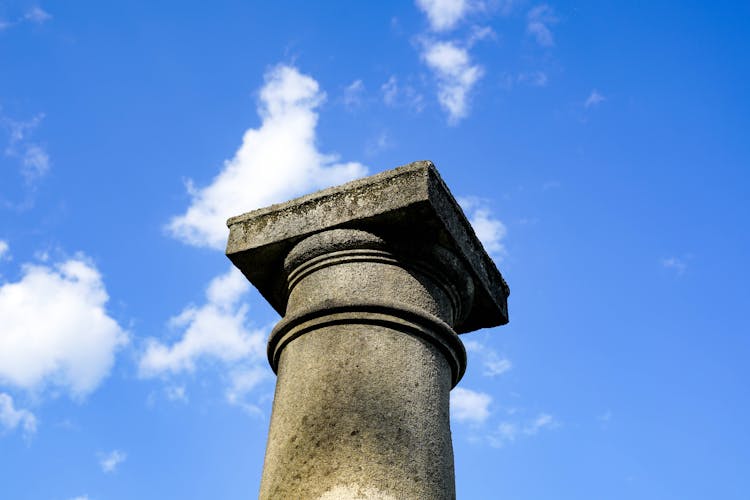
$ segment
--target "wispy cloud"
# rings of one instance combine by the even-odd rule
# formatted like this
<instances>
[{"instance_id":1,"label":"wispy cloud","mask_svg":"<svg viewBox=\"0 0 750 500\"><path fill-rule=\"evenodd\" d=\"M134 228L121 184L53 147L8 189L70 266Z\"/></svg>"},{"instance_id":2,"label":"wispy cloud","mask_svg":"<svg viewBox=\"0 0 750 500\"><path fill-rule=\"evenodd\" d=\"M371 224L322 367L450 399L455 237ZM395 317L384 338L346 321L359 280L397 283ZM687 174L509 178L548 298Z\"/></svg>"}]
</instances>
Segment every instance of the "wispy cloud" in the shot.
<instances>
[{"instance_id":1,"label":"wispy cloud","mask_svg":"<svg viewBox=\"0 0 750 500\"><path fill-rule=\"evenodd\" d=\"M520 438L533 436L544 430L554 429L561 425L552 415L545 413L540 413L531 420L523 421L511 421L507 420L499 423L493 432L488 435L488 441L491 446L498 448L514 442Z\"/></svg>"},{"instance_id":2,"label":"wispy cloud","mask_svg":"<svg viewBox=\"0 0 750 500\"><path fill-rule=\"evenodd\" d=\"M21 157L22 165L22 173L27 183L31 184L38 179L44 176L48 171L50 167L50 161L49 156L43 148L34 144L32 145L27 145Z\"/></svg>"},{"instance_id":3,"label":"wispy cloud","mask_svg":"<svg viewBox=\"0 0 750 500\"><path fill-rule=\"evenodd\" d=\"M24 14L12 21L0 19L0 32L16 26L28 23L40 25L52 19L52 15L38 6L33 6L27 10Z\"/></svg>"},{"instance_id":4,"label":"wispy cloud","mask_svg":"<svg viewBox=\"0 0 750 500\"><path fill-rule=\"evenodd\" d=\"M41 24L52 19L51 15L40 7L38 6L34 6L27 11L24 15L23 18L28 21L37 24Z\"/></svg>"},{"instance_id":5,"label":"wispy cloud","mask_svg":"<svg viewBox=\"0 0 750 500\"><path fill-rule=\"evenodd\" d=\"M688 265L686 260L676 257L668 257L661 260L662 267L673 270L679 275L684 274L687 269Z\"/></svg>"},{"instance_id":6,"label":"wispy cloud","mask_svg":"<svg viewBox=\"0 0 750 500\"><path fill-rule=\"evenodd\" d=\"M382 84L380 88L383 98L383 102L390 107L405 107L417 113L421 112L424 108L424 97L410 84L402 84L395 75L391 75L386 82Z\"/></svg>"},{"instance_id":7,"label":"wispy cloud","mask_svg":"<svg viewBox=\"0 0 750 500\"><path fill-rule=\"evenodd\" d=\"M262 416L261 408L251 399L251 392L260 384L271 377L270 369L266 366L265 347L266 330L249 328L248 309L243 300L250 287L245 277L236 268L231 268L228 272L213 279L206 290L206 302L200 306L189 306L170 321L172 327L181 330L180 338L170 345L154 338L147 339L145 349L139 361L139 373L141 377L148 378L160 376L169 380L181 374L193 372L201 366L217 365L223 373L227 373L225 395L226 401L251 415ZM165 390L168 400L188 402L185 385L170 384Z\"/></svg>"},{"instance_id":8,"label":"wispy cloud","mask_svg":"<svg viewBox=\"0 0 750 500\"><path fill-rule=\"evenodd\" d=\"M78 256L53 265L24 265L21 280L0 284L0 323L2 330L0 337L0 383L35 392L48 385L68 390L73 397L80 398L93 391L108 374L113 364L116 350L128 341L128 334L106 311L108 297L101 274L85 255Z\"/></svg>"},{"instance_id":9,"label":"wispy cloud","mask_svg":"<svg viewBox=\"0 0 750 500\"><path fill-rule=\"evenodd\" d=\"M470 56L467 49L449 41L443 41L425 40L423 44L422 59L434 73L437 79L438 93L438 100L441 106L448 114L448 120L450 124L455 124L468 115L469 107L469 94L477 82L484 75L484 70L480 65L472 63Z\"/></svg>"},{"instance_id":10,"label":"wispy cloud","mask_svg":"<svg viewBox=\"0 0 750 500\"><path fill-rule=\"evenodd\" d=\"M468 0L416 0L416 4L423 12L426 16L431 29L435 31L447 31L456 27L466 16L471 11L479 8L479 2Z\"/></svg>"},{"instance_id":11,"label":"wispy cloud","mask_svg":"<svg viewBox=\"0 0 750 500\"><path fill-rule=\"evenodd\" d=\"M119 450L114 450L107 453L100 454L100 461L99 459L100 466L103 472L107 473L111 473L115 472L118 468L127 458L127 454Z\"/></svg>"},{"instance_id":12,"label":"wispy cloud","mask_svg":"<svg viewBox=\"0 0 750 500\"><path fill-rule=\"evenodd\" d=\"M6 241L2 240L0 240L0 261L3 260L8 259L10 255L10 249L9 245Z\"/></svg>"},{"instance_id":13,"label":"wispy cloud","mask_svg":"<svg viewBox=\"0 0 750 500\"><path fill-rule=\"evenodd\" d=\"M466 349L469 354L478 358L482 364L483 375L490 377L495 377L506 373L512 369L512 362L507 357L501 356L493 349L475 340L468 340L463 342Z\"/></svg>"},{"instance_id":14,"label":"wispy cloud","mask_svg":"<svg viewBox=\"0 0 750 500\"><path fill-rule=\"evenodd\" d=\"M165 387L164 391L167 399L171 401L177 401L187 403L188 399L186 387L183 385L172 385Z\"/></svg>"},{"instance_id":15,"label":"wispy cloud","mask_svg":"<svg viewBox=\"0 0 750 500\"><path fill-rule=\"evenodd\" d=\"M396 103L396 99L398 95L399 90L397 77L392 75L381 87L384 103L389 106L394 106Z\"/></svg>"},{"instance_id":16,"label":"wispy cloud","mask_svg":"<svg viewBox=\"0 0 750 500\"><path fill-rule=\"evenodd\" d=\"M224 249L228 232L225 223L228 217L236 215L318 189L366 175L366 166L356 162L340 163L337 155L320 152L317 147L316 128L318 117L317 108L324 100L325 94L314 79L299 72L294 66L278 65L266 73L264 86L260 90L260 100L258 112L262 119L260 128L246 130L240 148L208 186L196 189L189 181L188 190L192 202L184 214L173 218L168 225L169 233L191 245Z\"/></svg>"},{"instance_id":17,"label":"wispy cloud","mask_svg":"<svg viewBox=\"0 0 750 500\"><path fill-rule=\"evenodd\" d=\"M517 79L517 83L529 85L535 87L543 87L547 85L548 81L548 77L546 73L542 71L532 71L528 72L523 72L518 74Z\"/></svg>"},{"instance_id":18,"label":"wispy cloud","mask_svg":"<svg viewBox=\"0 0 750 500\"><path fill-rule=\"evenodd\" d=\"M377 135L373 137L368 140L365 146L365 151L367 155L371 156L386 150L393 146L393 141L390 135L387 130L381 130Z\"/></svg>"},{"instance_id":19,"label":"wispy cloud","mask_svg":"<svg viewBox=\"0 0 750 500\"><path fill-rule=\"evenodd\" d=\"M497 36L495 32L488 26L473 26L470 32L466 42L466 46L469 47L473 46L477 42L489 39L495 39Z\"/></svg>"},{"instance_id":20,"label":"wispy cloud","mask_svg":"<svg viewBox=\"0 0 750 500\"><path fill-rule=\"evenodd\" d=\"M588 109L589 108L598 105L606 100L605 96L604 96L595 89L591 91L588 97L584 103L584 107Z\"/></svg>"},{"instance_id":21,"label":"wispy cloud","mask_svg":"<svg viewBox=\"0 0 750 500\"><path fill-rule=\"evenodd\" d=\"M528 435L533 435L537 434L540 430L552 428L559 426L559 424L553 416L549 414L543 413L537 416L537 417L524 427L523 432Z\"/></svg>"},{"instance_id":22,"label":"wispy cloud","mask_svg":"<svg viewBox=\"0 0 750 500\"><path fill-rule=\"evenodd\" d=\"M555 429L562 425L551 413L541 412L532 417L526 416L527 414L523 409L515 408L508 408L504 410L497 408L492 411L493 397L489 394L460 387L451 390L451 419L459 423L468 424L470 432L469 439L474 442L483 442L492 447L500 448L524 438L530 438L544 431Z\"/></svg>"},{"instance_id":23,"label":"wispy cloud","mask_svg":"<svg viewBox=\"0 0 750 500\"><path fill-rule=\"evenodd\" d=\"M154 338L147 339L146 348L139 362L139 372L142 377L150 377L194 371L199 360L215 360L231 364L250 358L257 360L263 358L265 332L249 329L247 316L248 308L241 300L250 289L249 284L240 271L232 267L228 272L213 279L206 292L206 302L200 306L188 306L177 316L170 320L171 327L183 330L180 339L169 346Z\"/></svg>"},{"instance_id":24,"label":"wispy cloud","mask_svg":"<svg viewBox=\"0 0 750 500\"><path fill-rule=\"evenodd\" d=\"M251 392L263 382L271 378L270 370L265 367L256 366L234 370L230 375L230 384L225 394L228 402L241 408L250 415L259 416L263 414L259 406L248 397Z\"/></svg>"},{"instance_id":25,"label":"wispy cloud","mask_svg":"<svg viewBox=\"0 0 750 500\"><path fill-rule=\"evenodd\" d=\"M480 424L487 420L490 415L489 405L492 403L492 397L488 394L459 387L455 387L451 392L450 399L450 405L451 415L453 419L459 422L464 422Z\"/></svg>"},{"instance_id":26,"label":"wispy cloud","mask_svg":"<svg viewBox=\"0 0 750 500\"><path fill-rule=\"evenodd\" d=\"M498 10L501 15L506 16L511 14L515 9L515 8L524 3L524 0L494 0L490 5L494 6Z\"/></svg>"},{"instance_id":27,"label":"wispy cloud","mask_svg":"<svg viewBox=\"0 0 750 500\"><path fill-rule=\"evenodd\" d=\"M4 152L5 156L17 159L20 163L20 171L28 186L32 185L49 171L51 162L48 154L43 146L31 139L32 134L44 118L44 114L39 114L28 121L17 121L0 114L0 122L8 132L8 142Z\"/></svg>"},{"instance_id":28,"label":"wispy cloud","mask_svg":"<svg viewBox=\"0 0 750 500\"><path fill-rule=\"evenodd\" d=\"M350 84L344 89L343 99L346 109L353 110L361 106L363 102L363 95L365 91L365 87L363 82L361 79L357 79Z\"/></svg>"},{"instance_id":29,"label":"wispy cloud","mask_svg":"<svg viewBox=\"0 0 750 500\"><path fill-rule=\"evenodd\" d=\"M550 5L544 4L535 7L530 10L527 15L527 33L533 37L540 46L545 47L551 47L555 45L554 37L550 27L558 22L558 19Z\"/></svg>"},{"instance_id":30,"label":"wispy cloud","mask_svg":"<svg viewBox=\"0 0 750 500\"><path fill-rule=\"evenodd\" d=\"M8 431L12 431L19 427L21 427L27 436L35 433L37 428L37 418L28 410L15 407L13 399L9 394L0 392L0 428Z\"/></svg>"}]
</instances>

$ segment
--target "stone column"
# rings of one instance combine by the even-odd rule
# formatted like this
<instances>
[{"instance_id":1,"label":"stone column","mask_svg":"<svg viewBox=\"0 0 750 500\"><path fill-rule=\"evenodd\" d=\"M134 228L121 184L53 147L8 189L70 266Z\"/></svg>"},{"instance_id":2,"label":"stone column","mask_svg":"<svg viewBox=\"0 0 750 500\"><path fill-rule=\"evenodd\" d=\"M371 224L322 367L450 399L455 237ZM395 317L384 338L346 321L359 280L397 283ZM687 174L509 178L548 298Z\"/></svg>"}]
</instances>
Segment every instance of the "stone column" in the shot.
<instances>
[{"instance_id":1,"label":"stone column","mask_svg":"<svg viewBox=\"0 0 750 500\"><path fill-rule=\"evenodd\" d=\"M508 288L431 162L419 162L230 219L227 255L283 317L269 337L268 360L278 375L260 493L261 499L455 499L452 447L449 420L449 390L457 384L466 369L466 353L457 333L506 323Z\"/></svg>"}]
</instances>

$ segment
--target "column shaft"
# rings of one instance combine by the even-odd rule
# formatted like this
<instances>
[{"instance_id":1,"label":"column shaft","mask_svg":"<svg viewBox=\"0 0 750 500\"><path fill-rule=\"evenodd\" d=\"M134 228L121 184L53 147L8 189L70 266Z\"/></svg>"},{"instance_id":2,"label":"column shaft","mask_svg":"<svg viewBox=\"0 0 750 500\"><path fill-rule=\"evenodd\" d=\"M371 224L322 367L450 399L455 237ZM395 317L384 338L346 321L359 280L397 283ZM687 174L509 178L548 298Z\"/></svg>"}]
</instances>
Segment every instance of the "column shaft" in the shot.
<instances>
[{"instance_id":1,"label":"column shaft","mask_svg":"<svg viewBox=\"0 0 750 500\"><path fill-rule=\"evenodd\" d=\"M445 357L431 342L390 327L371 324L337 324L323 327L302 335L285 347L280 357L276 390L260 497L264 499L448 499L454 498L453 456L449 425L448 402L451 385L451 370Z\"/></svg>"}]
</instances>

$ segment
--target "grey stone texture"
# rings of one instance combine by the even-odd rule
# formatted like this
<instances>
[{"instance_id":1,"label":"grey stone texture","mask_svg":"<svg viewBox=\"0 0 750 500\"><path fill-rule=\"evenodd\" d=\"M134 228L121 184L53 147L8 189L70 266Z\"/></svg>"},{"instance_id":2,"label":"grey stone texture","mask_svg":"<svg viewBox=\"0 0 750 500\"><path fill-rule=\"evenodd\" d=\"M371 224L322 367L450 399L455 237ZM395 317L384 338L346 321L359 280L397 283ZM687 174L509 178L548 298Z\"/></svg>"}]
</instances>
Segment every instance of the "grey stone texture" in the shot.
<instances>
[{"instance_id":1,"label":"grey stone texture","mask_svg":"<svg viewBox=\"0 0 750 500\"><path fill-rule=\"evenodd\" d=\"M268 345L269 363L278 375L260 493L261 499L455 499L453 456L449 418L449 393L466 370L466 354L458 333L506 323L508 287L431 162L418 162L230 219L227 255L283 317L270 335Z\"/></svg>"}]
</instances>

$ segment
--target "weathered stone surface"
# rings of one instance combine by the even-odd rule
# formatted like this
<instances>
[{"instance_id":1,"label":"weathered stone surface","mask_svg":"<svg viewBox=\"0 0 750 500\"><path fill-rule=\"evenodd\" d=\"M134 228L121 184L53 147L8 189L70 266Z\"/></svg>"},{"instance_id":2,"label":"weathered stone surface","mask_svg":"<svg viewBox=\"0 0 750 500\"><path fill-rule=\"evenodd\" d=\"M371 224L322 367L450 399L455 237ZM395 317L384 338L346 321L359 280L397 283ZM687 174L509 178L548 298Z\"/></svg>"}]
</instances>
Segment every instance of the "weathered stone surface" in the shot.
<instances>
[{"instance_id":1,"label":"weathered stone surface","mask_svg":"<svg viewBox=\"0 0 750 500\"><path fill-rule=\"evenodd\" d=\"M282 351L260 497L266 499L317 499L337 488L370 490L384 497L403 499L450 499L454 497L453 455L449 423L450 370L446 359L431 343L385 326L362 324L339 324L326 327L298 338Z\"/></svg>"},{"instance_id":2,"label":"weathered stone surface","mask_svg":"<svg viewBox=\"0 0 750 500\"><path fill-rule=\"evenodd\" d=\"M463 214L430 162L420 162L231 219L227 254L283 317L270 335L268 345L269 362L278 375L260 494L261 499L455 499L452 445L449 420L449 390L459 382L466 368L466 353L457 332L507 322L507 286L476 237Z\"/></svg>"},{"instance_id":3,"label":"weathered stone surface","mask_svg":"<svg viewBox=\"0 0 750 500\"><path fill-rule=\"evenodd\" d=\"M307 236L326 229L339 228L354 228L369 231L394 241L434 243L452 251L461 259L472 278L476 290L474 302L466 319L453 327L460 333L508 323L507 300L509 289L494 263L484 250L465 216L431 162L419 161L369 177L324 190L283 203L274 205L231 218L227 222L230 232L226 253L282 317L286 309L286 284L277 278L283 264L283 258L292 247Z\"/></svg>"}]
</instances>

